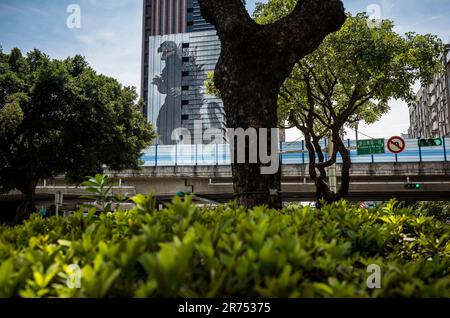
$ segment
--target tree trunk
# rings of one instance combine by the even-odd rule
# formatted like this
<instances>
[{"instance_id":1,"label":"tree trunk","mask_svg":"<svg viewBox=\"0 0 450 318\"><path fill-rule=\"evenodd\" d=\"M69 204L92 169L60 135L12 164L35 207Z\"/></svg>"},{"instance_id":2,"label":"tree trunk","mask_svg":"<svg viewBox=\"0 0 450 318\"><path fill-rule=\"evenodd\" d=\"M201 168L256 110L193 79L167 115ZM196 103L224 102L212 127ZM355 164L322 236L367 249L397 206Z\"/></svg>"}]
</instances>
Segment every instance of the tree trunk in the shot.
<instances>
[{"instance_id":1,"label":"tree trunk","mask_svg":"<svg viewBox=\"0 0 450 318\"><path fill-rule=\"evenodd\" d=\"M281 168L279 165L279 152L272 153L271 149L275 147L278 149L278 138L274 139L270 129L277 129L277 93L275 89L272 89L272 94L267 94L268 88L258 89L255 86L254 91L266 92L242 96L242 98L236 98L240 93L233 89L232 99L227 96L224 99L225 109L227 116L227 126L230 128L255 129L257 134L257 143L252 143L247 139L245 143L245 151L246 163L238 162L238 152L244 150L238 148L237 139L229 140L233 145L233 163L232 168L234 189L235 197L239 204L247 208L251 208L260 205L266 205L271 208L282 209L281 188ZM273 156L276 157L276 162L272 161L271 163L276 170L272 173L262 173L261 168L268 165L261 162L261 155ZM263 137L267 137L267 142L266 149L261 149L260 142ZM256 157L258 162L254 163L249 162L251 157ZM256 79L253 83L249 83L250 86L255 85ZM267 130L259 130L262 128L267 128Z\"/></svg>"},{"instance_id":2,"label":"tree trunk","mask_svg":"<svg viewBox=\"0 0 450 318\"><path fill-rule=\"evenodd\" d=\"M35 199L35 194L37 183L37 181L30 180L25 184L17 189L22 192L24 198L22 203L19 206L16 211L16 215L15 220L17 224L21 224L29 218L32 213L36 212Z\"/></svg>"},{"instance_id":3,"label":"tree trunk","mask_svg":"<svg viewBox=\"0 0 450 318\"><path fill-rule=\"evenodd\" d=\"M310 173L311 178L315 180L316 188L317 188L316 195L316 203L319 208L322 203L322 201L329 204L344 199L348 195L350 186L350 180L351 160L349 152L339 136L338 137L334 136L333 139L334 147L336 147L338 153L340 153L342 158L341 173L341 182L337 193L331 191L329 184L326 181L327 172L323 167L317 169L321 172L319 177L316 172ZM324 162L323 154L322 156L318 155L319 159L319 164ZM314 162L314 167L318 166ZM334 164L336 164L336 160L334 160Z\"/></svg>"},{"instance_id":4,"label":"tree trunk","mask_svg":"<svg viewBox=\"0 0 450 318\"><path fill-rule=\"evenodd\" d=\"M352 163L350 155L348 150L339 136L335 140L335 145L341 155L343 161L341 169L341 184L339 190L334 199L334 201L338 201L347 197L349 191L351 178L350 177L350 172Z\"/></svg>"},{"instance_id":5,"label":"tree trunk","mask_svg":"<svg viewBox=\"0 0 450 318\"><path fill-rule=\"evenodd\" d=\"M314 181L316 188L316 205L319 209L323 203L331 203L336 202L346 197L349 193L350 181L351 160L349 152L339 134L339 129L332 130L332 137L334 148L335 148L331 157L327 162L320 146L318 137L314 135L313 125L314 121L310 121L306 123L309 127L300 127L305 137L305 143L309 156L309 172L310 178ZM327 181L327 173L326 168L336 164L337 153L340 153L343 161L341 171L341 183L339 189L336 193L332 191Z\"/></svg>"}]
</instances>

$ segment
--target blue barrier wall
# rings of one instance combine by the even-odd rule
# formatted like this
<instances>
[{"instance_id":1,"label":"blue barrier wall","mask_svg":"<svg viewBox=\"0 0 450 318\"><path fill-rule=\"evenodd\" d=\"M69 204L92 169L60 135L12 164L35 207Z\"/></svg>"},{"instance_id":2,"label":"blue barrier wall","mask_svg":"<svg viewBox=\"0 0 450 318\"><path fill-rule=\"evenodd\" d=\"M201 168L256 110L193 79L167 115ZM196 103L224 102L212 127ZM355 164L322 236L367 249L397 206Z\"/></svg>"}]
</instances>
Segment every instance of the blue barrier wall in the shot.
<instances>
[{"instance_id":1,"label":"blue barrier wall","mask_svg":"<svg viewBox=\"0 0 450 318\"><path fill-rule=\"evenodd\" d=\"M160 145L150 147L144 153L142 159L144 162L143 166L170 166L223 165L230 165L230 146L226 144L199 145L172 145L168 146ZM406 147L405 151L397 155L390 153L387 149L385 154L370 155L358 156L356 148L356 141L350 140L345 141L350 150L351 158L353 163L366 163L419 162L435 162L450 161L450 140L448 137L440 147L419 147L417 139L406 140ZM305 150L304 141L298 141L296 142L288 142L280 144L282 164L309 164L308 154ZM328 145L326 140L321 143L324 148ZM338 163L342 161L339 156Z\"/></svg>"}]
</instances>

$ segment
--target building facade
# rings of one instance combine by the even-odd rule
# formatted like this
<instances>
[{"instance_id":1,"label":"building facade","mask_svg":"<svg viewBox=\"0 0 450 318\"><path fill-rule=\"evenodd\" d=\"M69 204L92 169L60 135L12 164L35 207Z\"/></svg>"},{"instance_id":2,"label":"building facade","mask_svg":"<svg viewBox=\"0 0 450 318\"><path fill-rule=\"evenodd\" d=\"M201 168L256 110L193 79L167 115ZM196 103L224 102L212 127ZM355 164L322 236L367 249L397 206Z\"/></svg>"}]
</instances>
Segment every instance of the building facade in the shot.
<instances>
[{"instance_id":1,"label":"building facade","mask_svg":"<svg viewBox=\"0 0 450 318\"><path fill-rule=\"evenodd\" d=\"M410 122L410 128L408 133L411 138L429 138L450 137L450 45L446 45L444 53L442 57L442 61L445 67L445 74L438 74L434 76L433 81L429 86L421 87L417 94L417 99L415 104L409 106Z\"/></svg>"},{"instance_id":2,"label":"building facade","mask_svg":"<svg viewBox=\"0 0 450 318\"><path fill-rule=\"evenodd\" d=\"M201 31L208 31L215 30L214 26L206 22L203 18L200 11L200 6L198 2L198 0L189 0L188 6L189 5L192 9L192 10L188 12L188 31L192 32Z\"/></svg>"},{"instance_id":3,"label":"building facade","mask_svg":"<svg viewBox=\"0 0 450 318\"><path fill-rule=\"evenodd\" d=\"M221 50L220 42L212 25L205 22L200 13L199 5L197 0L144 0L144 12L142 62L142 85L141 90L145 105L144 112L148 119L154 126L159 136L158 143L168 145L176 143L176 131L181 129L190 133L194 143L194 135L198 138L199 131L198 124L201 123L201 133L215 129L214 137L221 133L221 143L226 135L225 124L225 118L222 101L205 93L204 83L207 77L207 73L215 69ZM213 137L205 135L202 139L204 143L209 143Z\"/></svg>"}]
</instances>

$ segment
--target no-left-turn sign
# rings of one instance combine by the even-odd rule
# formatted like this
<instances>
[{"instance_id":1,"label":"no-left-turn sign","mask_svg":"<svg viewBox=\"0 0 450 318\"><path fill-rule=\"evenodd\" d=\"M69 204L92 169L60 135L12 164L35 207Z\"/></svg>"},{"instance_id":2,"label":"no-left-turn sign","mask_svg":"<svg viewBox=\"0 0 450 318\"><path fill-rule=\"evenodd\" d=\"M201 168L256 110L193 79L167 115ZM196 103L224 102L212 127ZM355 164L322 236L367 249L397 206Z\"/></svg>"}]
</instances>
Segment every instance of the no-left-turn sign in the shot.
<instances>
[{"instance_id":1,"label":"no-left-turn sign","mask_svg":"<svg viewBox=\"0 0 450 318\"><path fill-rule=\"evenodd\" d=\"M391 138L390 138L387 144L387 147L390 152L396 154L398 154L404 151L406 147L406 143L404 139L401 137L396 136Z\"/></svg>"}]
</instances>

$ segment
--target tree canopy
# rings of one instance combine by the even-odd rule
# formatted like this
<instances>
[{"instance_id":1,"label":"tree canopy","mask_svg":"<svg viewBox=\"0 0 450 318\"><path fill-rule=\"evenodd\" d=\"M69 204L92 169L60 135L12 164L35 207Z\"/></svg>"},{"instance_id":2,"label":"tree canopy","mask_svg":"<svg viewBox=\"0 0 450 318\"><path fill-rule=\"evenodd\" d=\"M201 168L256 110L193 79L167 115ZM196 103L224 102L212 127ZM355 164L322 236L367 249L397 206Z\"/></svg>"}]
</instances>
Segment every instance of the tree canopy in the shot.
<instances>
[{"instance_id":1,"label":"tree canopy","mask_svg":"<svg viewBox=\"0 0 450 318\"><path fill-rule=\"evenodd\" d=\"M340 31L327 37L319 49L298 63L290 77L284 84L279 103L281 111L287 115L293 109L304 113L309 104L314 103L316 119L326 128L330 128L334 124L350 124L359 118L371 124L389 110L389 99L400 99L410 103L414 101L415 95L412 89L414 83L419 80L425 85L431 81L433 75L443 70L438 56L442 53L442 43L436 36L411 33L402 36L394 32L394 24L390 21L383 21L380 28L370 28L367 24L368 17L362 14L349 18Z\"/></svg>"},{"instance_id":2,"label":"tree canopy","mask_svg":"<svg viewBox=\"0 0 450 318\"><path fill-rule=\"evenodd\" d=\"M149 145L154 135L151 125L147 123L140 111L141 104L137 102L138 95L133 87L124 87L115 79L96 73L80 55L62 61L51 59L37 49L23 56L19 49L14 49L8 54L0 52L0 191L5 192L14 189L19 190L27 196L27 209L33 208L33 200L35 188L39 180L52 178L63 173L72 181L81 181L84 176L101 172L106 168L117 170L139 167L142 150Z\"/></svg>"},{"instance_id":3,"label":"tree canopy","mask_svg":"<svg viewBox=\"0 0 450 318\"><path fill-rule=\"evenodd\" d=\"M342 130L345 125L350 126L360 120L371 123L376 121L389 110L389 99L400 99L410 103L416 98L412 89L414 82L419 81L425 85L431 81L433 75L443 70L439 57L442 53L442 42L434 35L421 35L411 32L407 33L403 36L394 31L394 22L387 20L382 20L378 27L373 27L365 12L354 16L349 15L346 22L338 32L330 34L316 50L297 63L293 71L282 87L279 97L279 118L281 126L287 120L290 127L297 127L304 135L310 161L309 172L317 188L317 200L324 199L329 202L341 199L347 195L349 190L351 161L347 148L342 139ZM293 10L296 1L271 0L267 5L259 4L254 17L260 23L267 23ZM327 178L327 169L336 163L339 153L343 160L340 189L331 190ZM325 156L320 140L329 137L333 147L330 157Z\"/></svg>"}]
</instances>

